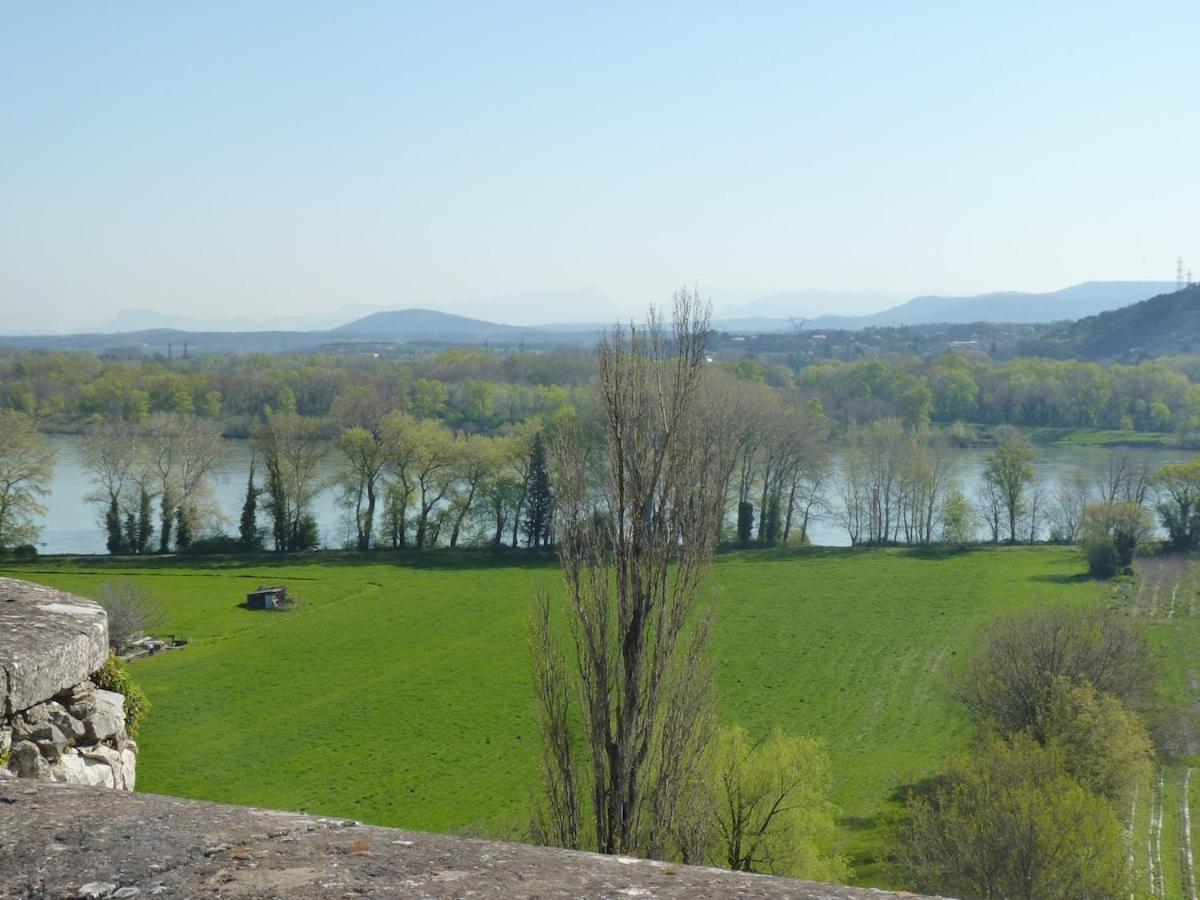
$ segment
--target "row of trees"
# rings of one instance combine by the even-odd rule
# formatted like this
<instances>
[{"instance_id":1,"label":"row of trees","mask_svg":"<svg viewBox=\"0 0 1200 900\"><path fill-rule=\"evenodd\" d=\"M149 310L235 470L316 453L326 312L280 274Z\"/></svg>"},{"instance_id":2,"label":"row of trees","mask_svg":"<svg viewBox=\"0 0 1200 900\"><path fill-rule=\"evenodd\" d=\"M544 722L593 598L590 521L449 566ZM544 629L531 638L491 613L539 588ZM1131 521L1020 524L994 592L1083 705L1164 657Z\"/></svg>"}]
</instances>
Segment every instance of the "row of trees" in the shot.
<instances>
[{"instance_id":1,"label":"row of trees","mask_svg":"<svg viewBox=\"0 0 1200 900\"><path fill-rule=\"evenodd\" d=\"M835 486L836 495L829 504L834 517L847 532L852 544L933 543L966 544L976 539L982 526L992 542L1035 542L1042 530L1043 504L1035 479L1035 452L1028 440L1015 430L1001 431L999 443L985 458L976 498L967 498L955 474L956 453L943 435L925 428L907 429L899 419L880 419L862 428L852 427Z\"/></svg>"},{"instance_id":2,"label":"row of trees","mask_svg":"<svg viewBox=\"0 0 1200 900\"><path fill-rule=\"evenodd\" d=\"M589 349L531 353L462 348L406 359L357 355L303 356L236 355L167 360L101 358L87 353L14 353L0 357L0 407L26 412L40 421L76 424L96 419L138 421L155 412L193 414L220 420L226 429L240 430L274 412L294 412L317 420L330 416L336 398L359 386L387 396L393 407L470 432L494 432L506 425L578 404L577 391L595 380L595 359ZM957 422L1180 432L1190 435L1200 430L1200 387L1183 371L1165 362L1105 366L1073 360L1019 358L998 365L983 356L959 353L931 357L890 355L852 362L762 363L753 358L717 363L735 378L820 402L839 430L885 418L898 418L910 427Z\"/></svg>"},{"instance_id":3,"label":"row of trees","mask_svg":"<svg viewBox=\"0 0 1200 900\"><path fill-rule=\"evenodd\" d=\"M956 455L942 435L925 429L906 429L898 419L883 419L861 428L851 428L841 467L834 479L836 495L830 502L818 497L813 510L827 509L846 530L852 544L931 543L966 544L982 535L991 542L1030 543L1041 540L1082 545L1096 574L1108 574L1128 566L1136 549L1154 536L1156 512L1171 549L1188 550L1200 543L1200 459L1154 468L1146 458L1126 453L1109 454L1102 467L1090 471L1075 468L1047 485L1037 477L1037 451L1019 430L1008 428L998 430L998 444L985 455L974 498L965 496L954 472Z\"/></svg>"},{"instance_id":4,"label":"row of trees","mask_svg":"<svg viewBox=\"0 0 1200 900\"><path fill-rule=\"evenodd\" d=\"M221 433L213 421L183 414L157 413L136 424L122 421L101 424L93 428L81 448L82 467L91 475L94 487L89 499L101 508L109 553L142 554L188 548L196 534L219 514L214 502L213 482L222 461Z\"/></svg>"},{"instance_id":5,"label":"row of trees","mask_svg":"<svg viewBox=\"0 0 1200 900\"><path fill-rule=\"evenodd\" d=\"M544 426L535 419L496 437L452 431L434 419L417 420L407 413L389 409L385 399L364 389L352 393L335 405L335 414L344 424L336 440L332 482L350 527L354 546L363 551L375 546L428 548L441 542L453 548L465 537L476 543L524 545L536 549L553 543L552 491L547 462L545 428L558 429L571 416L567 412ZM322 463L330 447L322 438L321 424L294 414L274 414L254 429L253 440L264 470L263 488L255 487L253 473L248 484L241 539L247 546L262 543L252 530L258 494L266 495L264 506L271 523L269 537L275 550L310 549L316 538L311 506L316 493L328 482L321 477Z\"/></svg>"},{"instance_id":6,"label":"row of trees","mask_svg":"<svg viewBox=\"0 0 1200 900\"><path fill-rule=\"evenodd\" d=\"M844 427L889 417L899 418L908 425L963 422L1030 427L1087 427L1129 430L1195 432L1200 425L1200 392L1187 375L1157 361L1134 366L1102 365L1074 360L1019 358L997 366L986 358L959 353L929 358L913 356L870 359L852 363L832 362L814 364L797 372L795 386L818 397L835 420Z\"/></svg>"},{"instance_id":7,"label":"row of trees","mask_svg":"<svg viewBox=\"0 0 1200 900\"><path fill-rule=\"evenodd\" d=\"M595 361L583 351L497 354L483 350L459 349L408 360L354 356L218 356L199 359L154 360L101 358L87 353L22 353L0 356L0 407L27 413L42 422L64 425L118 420L137 423L156 413L194 415L219 421L224 430L244 433L251 423L280 411L322 420L332 414L335 402L349 391L364 387L387 398L393 408L403 409L418 418L434 418L466 431L494 432L506 425L537 416L548 416L577 402L576 390L592 381Z\"/></svg>"}]
</instances>

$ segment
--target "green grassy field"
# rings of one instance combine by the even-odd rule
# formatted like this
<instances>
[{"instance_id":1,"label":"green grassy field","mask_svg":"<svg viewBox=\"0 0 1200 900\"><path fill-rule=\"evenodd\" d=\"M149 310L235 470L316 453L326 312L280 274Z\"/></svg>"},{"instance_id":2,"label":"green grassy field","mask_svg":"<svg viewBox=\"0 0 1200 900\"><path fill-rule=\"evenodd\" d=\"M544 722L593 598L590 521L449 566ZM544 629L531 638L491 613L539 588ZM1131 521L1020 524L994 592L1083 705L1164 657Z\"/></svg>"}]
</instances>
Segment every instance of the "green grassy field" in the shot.
<instances>
[{"instance_id":1,"label":"green grassy field","mask_svg":"<svg viewBox=\"0 0 1200 900\"><path fill-rule=\"evenodd\" d=\"M536 747L525 632L534 584L561 589L556 563L515 557L441 553L401 559L324 555L293 561L214 562L55 560L8 566L2 573L94 596L104 582L128 578L146 587L166 608L169 631L191 638L189 647L137 662L132 667L154 705L140 739L139 790L345 816L376 823L434 830L512 834L521 827L536 777ZM934 773L966 743L968 725L950 697L951 673L971 652L989 618L1040 604L1110 602L1111 590L1081 577L1081 560L1070 548L1000 548L955 552L812 550L722 554L715 571L718 616L713 646L723 719L760 734L774 726L824 739L833 761L844 828L841 851L851 854L860 883L891 882L883 856L896 789ZM285 613L251 612L239 606L250 588L284 582L303 604Z\"/></svg>"}]
</instances>

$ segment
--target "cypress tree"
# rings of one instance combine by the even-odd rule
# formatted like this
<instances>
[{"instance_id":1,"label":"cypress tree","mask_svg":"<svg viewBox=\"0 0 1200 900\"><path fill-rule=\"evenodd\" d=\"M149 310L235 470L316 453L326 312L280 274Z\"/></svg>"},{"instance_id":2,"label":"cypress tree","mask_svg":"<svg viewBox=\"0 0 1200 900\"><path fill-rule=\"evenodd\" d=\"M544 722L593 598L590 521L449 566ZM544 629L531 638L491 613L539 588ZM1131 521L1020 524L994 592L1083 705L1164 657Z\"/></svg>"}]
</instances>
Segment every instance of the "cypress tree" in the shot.
<instances>
[{"instance_id":1,"label":"cypress tree","mask_svg":"<svg viewBox=\"0 0 1200 900\"><path fill-rule=\"evenodd\" d=\"M249 551L261 549L262 537L257 526L257 501L262 490L256 487L254 481L255 463L252 457L249 473L246 493L239 526L239 543L243 549Z\"/></svg>"},{"instance_id":2,"label":"cypress tree","mask_svg":"<svg viewBox=\"0 0 1200 900\"><path fill-rule=\"evenodd\" d=\"M121 516L117 496L111 496L110 504L105 516L105 523L107 535L106 548L110 554L119 554L125 552L126 548L125 538L122 532Z\"/></svg>"},{"instance_id":3,"label":"cypress tree","mask_svg":"<svg viewBox=\"0 0 1200 900\"><path fill-rule=\"evenodd\" d=\"M275 550L280 552L293 549L294 542L288 520L288 506L287 491L277 464L273 464L268 457L267 471L268 475L266 491L270 497L269 508L272 515L272 528Z\"/></svg>"},{"instance_id":4,"label":"cypress tree","mask_svg":"<svg viewBox=\"0 0 1200 900\"><path fill-rule=\"evenodd\" d=\"M749 501L741 501L738 507L737 532L739 543L743 546L747 546L750 544L753 532L754 516L754 507Z\"/></svg>"},{"instance_id":5,"label":"cypress tree","mask_svg":"<svg viewBox=\"0 0 1200 900\"><path fill-rule=\"evenodd\" d=\"M776 544L779 538L781 522L780 517L780 500L778 495L773 495L769 500L764 516L763 528L764 532L764 542L771 547Z\"/></svg>"},{"instance_id":6,"label":"cypress tree","mask_svg":"<svg viewBox=\"0 0 1200 900\"><path fill-rule=\"evenodd\" d=\"M139 492L139 511L136 529L136 553L141 554L147 553L153 533L151 499L149 493L142 487Z\"/></svg>"},{"instance_id":7,"label":"cypress tree","mask_svg":"<svg viewBox=\"0 0 1200 900\"><path fill-rule=\"evenodd\" d=\"M525 522L526 542L528 547L536 549L549 543L553 499L543 436L539 431L532 441L529 470Z\"/></svg>"},{"instance_id":8,"label":"cypress tree","mask_svg":"<svg viewBox=\"0 0 1200 900\"><path fill-rule=\"evenodd\" d=\"M124 520L124 539L122 548L125 552L132 553L138 553L138 532L137 523L134 515L131 511L127 511Z\"/></svg>"},{"instance_id":9,"label":"cypress tree","mask_svg":"<svg viewBox=\"0 0 1200 900\"><path fill-rule=\"evenodd\" d=\"M175 542L176 550L184 550L190 545L192 541L191 518L184 506L180 505L176 510L176 517Z\"/></svg>"},{"instance_id":10,"label":"cypress tree","mask_svg":"<svg viewBox=\"0 0 1200 900\"><path fill-rule=\"evenodd\" d=\"M173 526L177 518L176 511L173 507L173 500L170 490L164 489L160 499L160 520L159 553L169 553Z\"/></svg>"}]
</instances>

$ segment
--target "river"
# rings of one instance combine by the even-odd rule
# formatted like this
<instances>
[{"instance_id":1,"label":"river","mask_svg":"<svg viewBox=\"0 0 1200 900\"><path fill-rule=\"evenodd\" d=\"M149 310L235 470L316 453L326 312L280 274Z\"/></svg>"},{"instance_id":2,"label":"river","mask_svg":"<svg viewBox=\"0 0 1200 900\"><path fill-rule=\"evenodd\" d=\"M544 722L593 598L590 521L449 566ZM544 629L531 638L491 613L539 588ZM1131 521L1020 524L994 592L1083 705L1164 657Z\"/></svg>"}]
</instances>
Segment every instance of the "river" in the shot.
<instances>
[{"instance_id":1,"label":"river","mask_svg":"<svg viewBox=\"0 0 1200 900\"><path fill-rule=\"evenodd\" d=\"M80 464L79 452L84 438L76 436L50 436L46 441L56 452L55 472L50 495L43 501L48 511L41 519L42 531L38 544L40 552L70 554L104 554L105 540L98 507L86 499L93 487ZM1137 458L1144 458L1155 467L1168 463L1192 459L1194 452L1166 449L1134 449L1081 446L1040 447L1037 465L1038 480L1047 485L1076 468L1100 473L1115 454L1132 454ZM222 467L215 482L216 502L226 518L225 530L235 532L244 496L251 451L245 440L225 440ZM343 547L347 531L331 487L320 491L314 504L324 546ZM956 451L956 476L968 497L974 497L987 449L969 448ZM846 546L849 542L845 530L829 517L810 524L810 535L815 545ZM332 452L324 461L324 476L331 475L336 461ZM260 525L266 525L265 517L260 517Z\"/></svg>"}]
</instances>

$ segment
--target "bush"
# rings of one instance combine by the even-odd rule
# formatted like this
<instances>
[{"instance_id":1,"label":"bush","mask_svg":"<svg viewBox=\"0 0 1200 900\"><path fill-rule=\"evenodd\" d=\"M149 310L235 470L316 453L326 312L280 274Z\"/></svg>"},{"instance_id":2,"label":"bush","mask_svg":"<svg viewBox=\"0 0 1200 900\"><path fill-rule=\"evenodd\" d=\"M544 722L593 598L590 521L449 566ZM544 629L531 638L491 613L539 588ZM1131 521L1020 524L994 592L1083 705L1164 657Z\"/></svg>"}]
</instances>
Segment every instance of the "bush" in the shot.
<instances>
[{"instance_id":1,"label":"bush","mask_svg":"<svg viewBox=\"0 0 1200 900\"><path fill-rule=\"evenodd\" d=\"M224 533L217 534L194 540L185 548L181 548L179 552L186 555L233 555L261 549L261 544L256 547L247 547L237 538Z\"/></svg>"},{"instance_id":2,"label":"bush","mask_svg":"<svg viewBox=\"0 0 1200 900\"><path fill-rule=\"evenodd\" d=\"M19 559L30 559L35 558L39 555L37 549L34 545L25 543L17 546L12 551L14 558Z\"/></svg>"},{"instance_id":3,"label":"bush","mask_svg":"<svg viewBox=\"0 0 1200 900\"><path fill-rule=\"evenodd\" d=\"M136 737L150 709L150 703L141 688L131 679L127 665L112 652L101 668L91 675L91 679L100 689L112 691L122 694L124 698L124 709L126 720L126 729L131 739Z\"/></svg>"},{"instance_id":4,"label":"bush","mask_svg":"<svg viewBox=\"0 0 1200 900\"><path fill-rule=\"evenodd\" d=\"M1139 547L1146 543L1153 535L1154 524L1150 513L1137 502L1106 502L1087 506L1083 511L1080 530L1081 536L1080 542L1092 574L1105 577L1128 570Z\"/></svg>"},{"instance_id":5,"label":"bush","mask_svg":"<svg viewBox=\"0 0 1200 900\"><path fill-rule=\"evenodd\" d=\"M1083 548L1088 567L1088 573L1097 578L1110 578L1116 575L1120 569L1120 560L1115 541L1109 537L1105 536L1098 539L1084 541Z\"/></svg>"},{"instance_id":6,"label":"bush","mask_svg":"<svg viewBox=\"0 0 1200 900\"><path fill-rule=\"evenodd\" d=\"M305 514L301 519L299 525L296 550L303 551L314 550L320 548L320 540L318 524L315 517L311 514Z\"/></svg>"}]
</instances>

